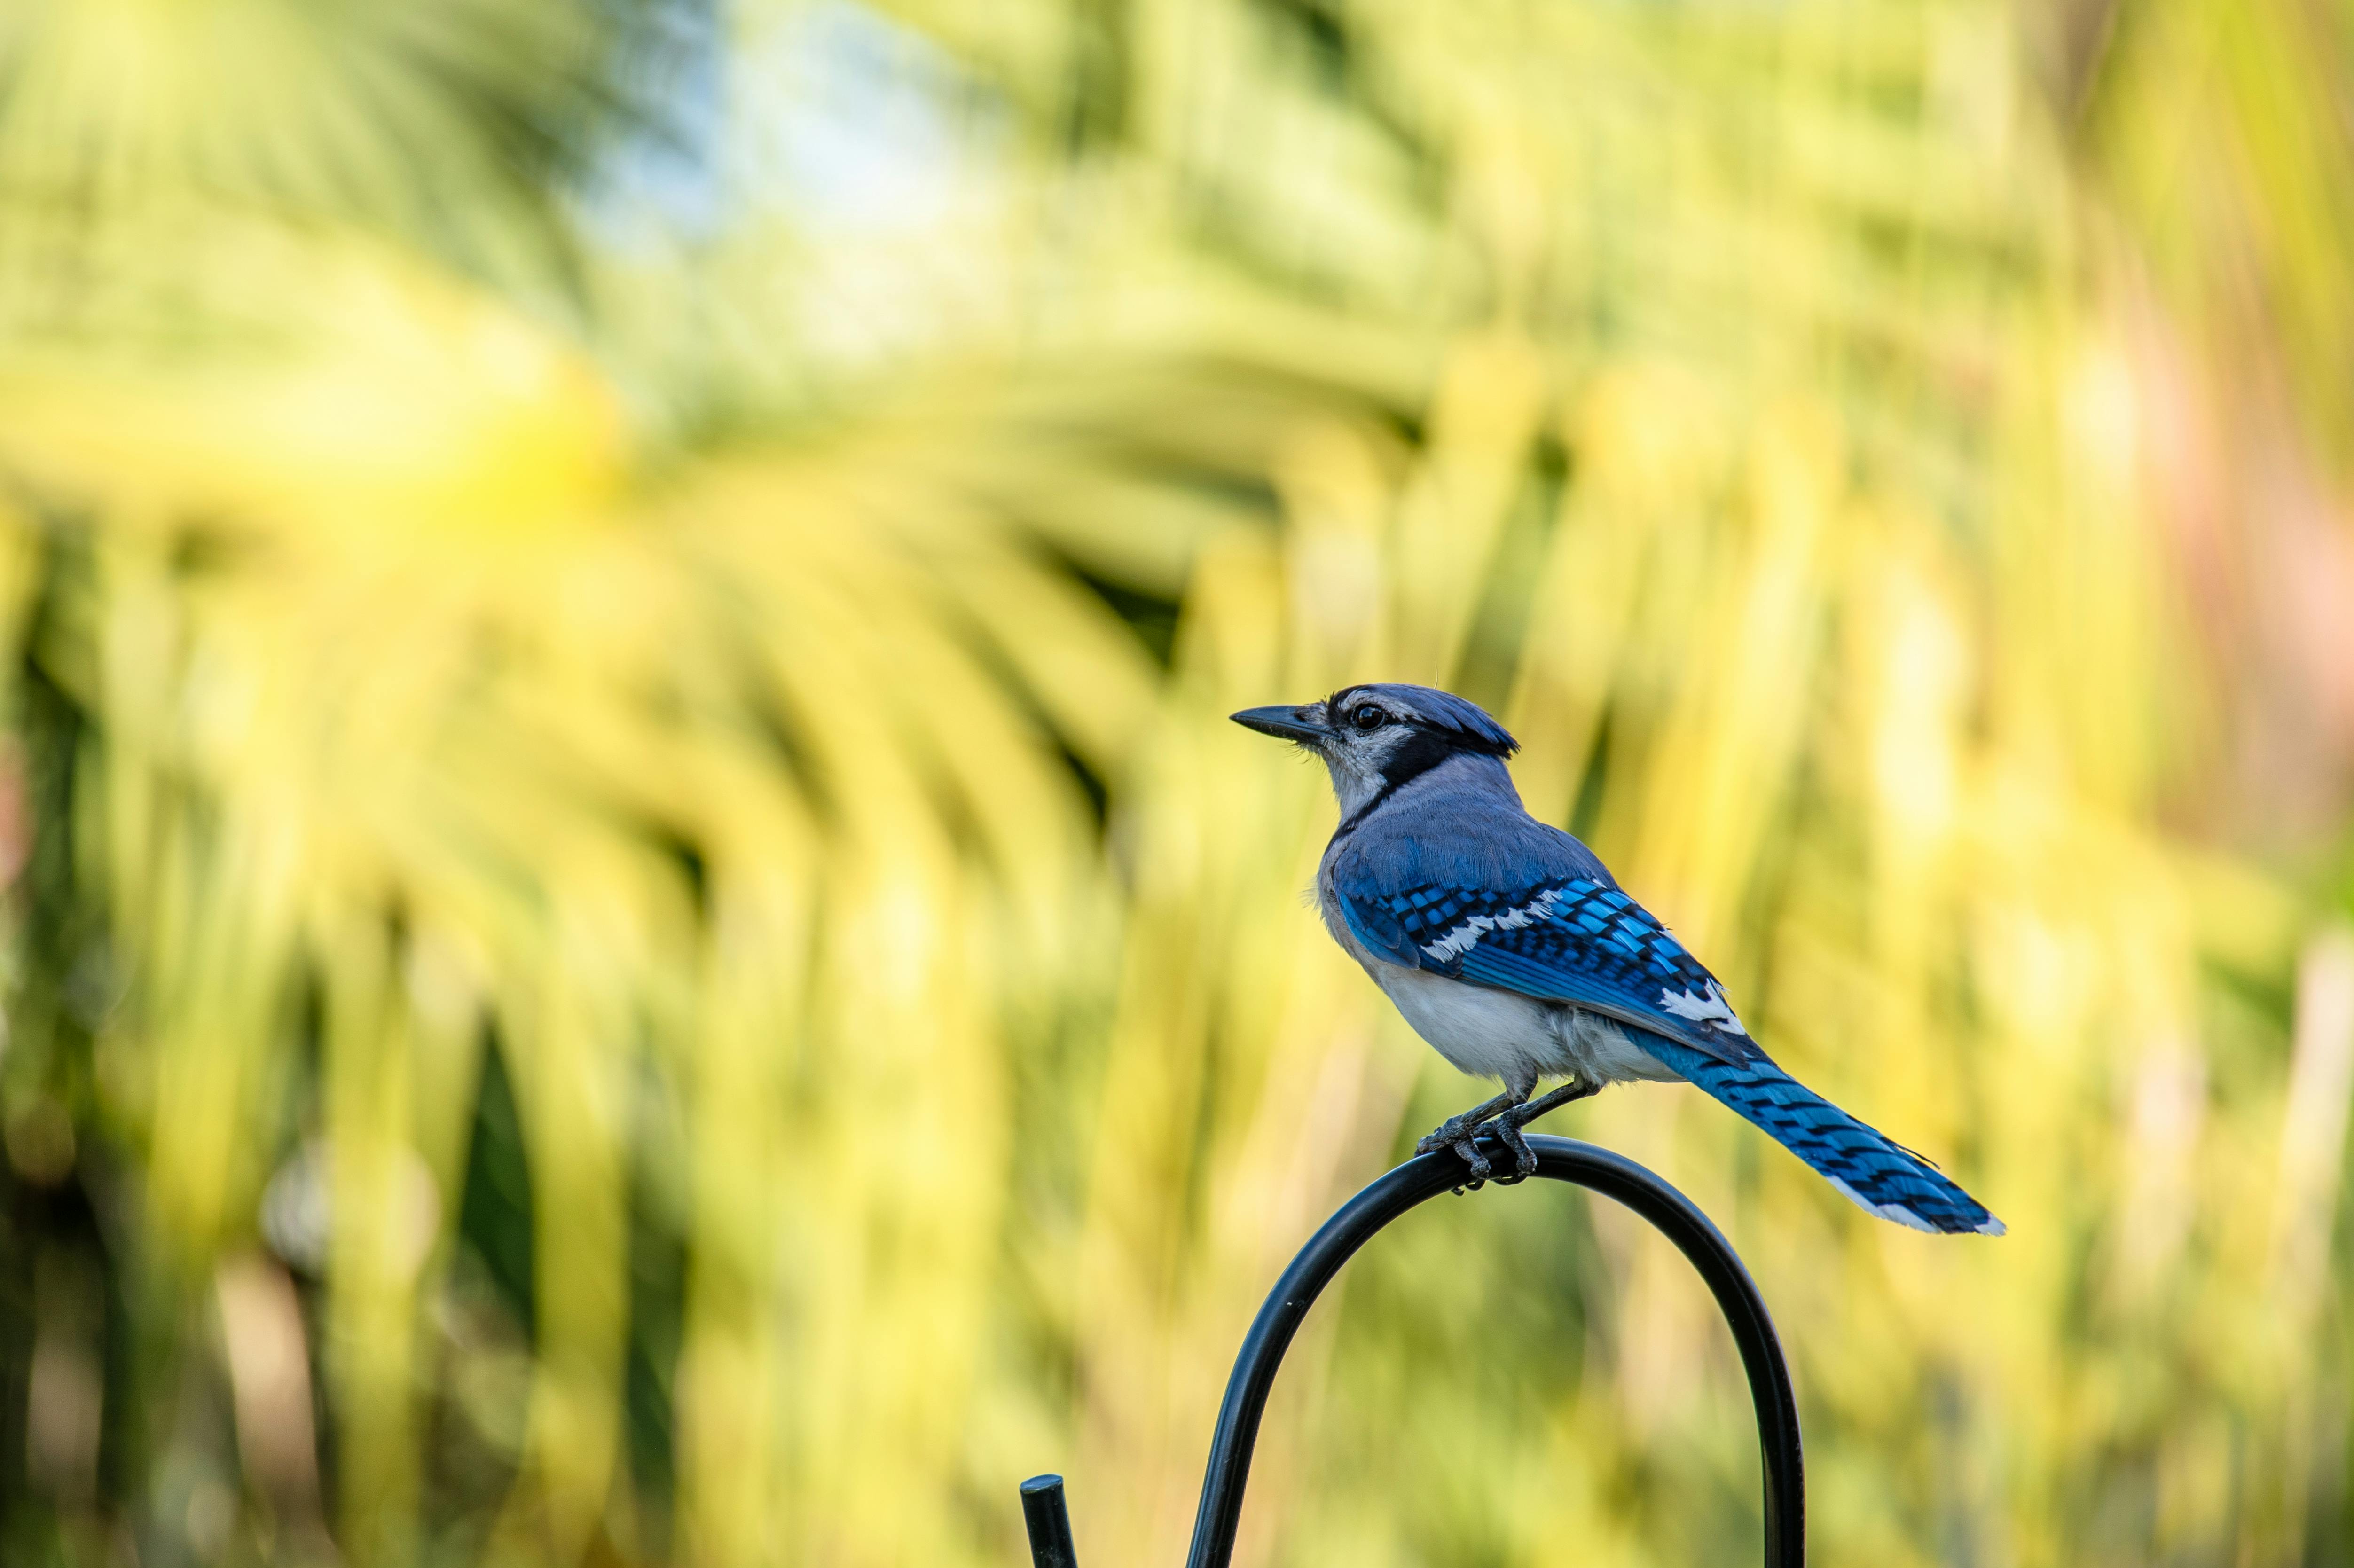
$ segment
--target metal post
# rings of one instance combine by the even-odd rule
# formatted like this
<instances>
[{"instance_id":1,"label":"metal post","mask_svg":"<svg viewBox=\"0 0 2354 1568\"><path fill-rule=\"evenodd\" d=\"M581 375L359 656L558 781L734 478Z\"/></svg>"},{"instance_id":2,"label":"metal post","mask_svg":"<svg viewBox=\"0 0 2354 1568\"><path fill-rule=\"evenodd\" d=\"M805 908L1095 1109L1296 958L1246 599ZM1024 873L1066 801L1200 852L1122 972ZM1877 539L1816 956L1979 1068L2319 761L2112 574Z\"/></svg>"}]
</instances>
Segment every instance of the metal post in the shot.
<instances>
[{"instance_id":1,"label":"metal post","mask_svg":"<svg viewBox=\"0 0 2354 1568\"><path fill-rule=\"evenodd\" d=\"M1021 1498L1034 1568L1076 1568L1076 1556L1062 1476L1045 1473L1022 1483Z\"/></svg>"},{"instance_id":2,"label":"metal post","mask_svg":"<svg viewBox=\"0 0 2354 1568\"><path fill-rule=\"evenodd\" d=\"M1805 1558L1803 1458L1793 1388L1770 1315L1737 1255L1704 1214L1677 1190L1640 1165L1608 1150L1570 1139L1540 1136L1528 1139L1538 1158L1537 1175L1588 1188L1624 1204L1675 1242L1711 1289L1733 1333L1749 1380L1759 1430L1764 1486L1764 1560L1768 1568L1801 1568ZM1245 1340L1226 1391L1214 1433L1187 1568L1228 1568L1257 1431L1280 1362L1309 1308L1348 1258L1382 1228L1416 1206L1464 1181L1463 1163L1449 1151L1418 1157L1378 1178L1337 1211L1299 1253L1271 1292ZM1034 1563L1062 1568L1070 1563L1059 1477L1024 1483ZM1063 1558L1045 1556L1030 1492L1043 1482L1052 1482L1054 1514L1063 1519Z\"/></svg>"}]
</instances>

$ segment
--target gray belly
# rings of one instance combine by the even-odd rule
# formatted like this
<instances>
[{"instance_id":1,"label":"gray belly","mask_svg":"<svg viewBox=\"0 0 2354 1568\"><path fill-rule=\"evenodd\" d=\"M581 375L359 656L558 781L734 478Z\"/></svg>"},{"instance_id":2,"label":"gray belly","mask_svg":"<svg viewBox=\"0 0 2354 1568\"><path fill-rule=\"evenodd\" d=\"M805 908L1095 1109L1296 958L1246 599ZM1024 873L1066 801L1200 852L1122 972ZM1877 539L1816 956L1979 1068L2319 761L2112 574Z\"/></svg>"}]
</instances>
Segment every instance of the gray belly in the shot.
<instances>
[{"instance_id":1,"label":"gray belly","mask_svg":"<svg viewBox=\"0 0 2354 1568\"><path fill-rule=\"evenodd\" d=\"M1523 1085L1543 1077L1575 1076L1599 1084L1633 1080L1681 1081L1680 1076L1640 1048L1615 1021L1557 1002L1541 1001L1374 959L1365 967L1416 1033L1462 1072Z\"/></svg>"}]
</instances>

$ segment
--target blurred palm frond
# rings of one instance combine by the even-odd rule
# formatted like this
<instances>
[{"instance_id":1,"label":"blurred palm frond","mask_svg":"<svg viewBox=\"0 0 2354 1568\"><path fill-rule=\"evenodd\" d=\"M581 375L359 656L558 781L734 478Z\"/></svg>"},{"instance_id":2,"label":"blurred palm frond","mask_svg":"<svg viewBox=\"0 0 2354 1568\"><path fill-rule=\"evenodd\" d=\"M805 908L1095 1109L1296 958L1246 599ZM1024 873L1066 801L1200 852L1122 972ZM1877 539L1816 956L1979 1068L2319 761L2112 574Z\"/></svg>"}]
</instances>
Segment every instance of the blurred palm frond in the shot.
<instances>
[{"instance_id":1,"label":"blurred palm frond","mask_svg":"<svg viewBox=\"0 0 2354 1568\"><path fill-rule=\"evenodd\" d=\"M695 6L456 0L403 8L106 1L27 7L1 27L0 452L24 853L1 1098L25 1284L1 1340L27 1360L26 1549L72 1557L118 1524L162 1556L398 1561L982 1562L1014 1552L1003 1487L1047 1464L1070 1473L1090 1558L1175 1553L1225 1362L1267 1281L1320 1213L1461 1097L1298 906L1328 821L1321 784L1222 715L1373 676L1447 683L1509 715L1531 809L1581 832L1724 975L1793 1070L1952 1165L2012 1224L2001 1248L1953 1249L1873 1227L1744 1130L1659 1090L1614 1094L1571 1123L1669 1171L1749 1252L1801 1365L1823 1541L1879 1561L2292 1560L2343 1542L2336 1215L2338 947L2299 944L2310 903L2200 828L2231 816L2239 670L2171 540L2163 438L2251 336L2167 194L2185 161L2245 223L2306 440L2337 421L2327 71L2259 69L2316 21L2192 4L2051 24L1996 4L1477 7L1294 4ZM1534 1560L1564 1530L1603 1561L1723 1554L1755 1536L1736 1376L1691 1280L1621 1217L1518 1195L1430 1215L1373 1255L1296 1361L1254 1488L1254 1561ZM2190 147L2168 91L2187 81L2230 109L2234 138Z\"/></svg>"}]
</instances>

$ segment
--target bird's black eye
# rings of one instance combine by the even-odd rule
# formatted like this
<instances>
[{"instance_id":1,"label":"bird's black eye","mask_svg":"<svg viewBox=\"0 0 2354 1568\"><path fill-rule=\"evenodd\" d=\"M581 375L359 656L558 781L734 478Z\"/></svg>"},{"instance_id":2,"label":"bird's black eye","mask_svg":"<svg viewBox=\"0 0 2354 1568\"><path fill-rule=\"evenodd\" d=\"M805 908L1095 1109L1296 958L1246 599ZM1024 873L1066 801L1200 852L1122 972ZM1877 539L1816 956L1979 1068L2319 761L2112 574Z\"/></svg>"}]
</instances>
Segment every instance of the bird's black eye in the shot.
<instances>
[{"instance_id":1,"label":"bird's black eye","mask_svg":"<svg viewBox=\"0 0 2354 1568\"><path fill-rule=\"evenodd\" d=\"M1369 733L1381 727L1386 721L1388 716L1384 710L1375 705L1368 703L1359 705L1351 715L1354 726L1360 733Z\"/></svg>"}]
</instances>

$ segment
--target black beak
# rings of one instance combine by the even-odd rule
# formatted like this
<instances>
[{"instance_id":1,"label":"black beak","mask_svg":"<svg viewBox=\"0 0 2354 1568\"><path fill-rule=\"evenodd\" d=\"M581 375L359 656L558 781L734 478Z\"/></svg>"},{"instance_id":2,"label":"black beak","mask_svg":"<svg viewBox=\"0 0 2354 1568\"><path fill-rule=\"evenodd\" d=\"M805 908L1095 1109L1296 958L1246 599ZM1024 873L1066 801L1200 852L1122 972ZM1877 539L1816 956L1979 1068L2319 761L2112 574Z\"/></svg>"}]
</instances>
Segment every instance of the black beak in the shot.
<instances>
[{"instance_id":1,"label":"black beak","mask_svg":"<svg viewBox=\"0 0 2354 1568\"><path fill-rule=\"evenodd\" d=\"M1230 715L1235 723L1275 737L1309 745L1318 745L1331 738L1331 732L1323 722L1321 704L1297 707L1278 705L1246 709Z\"/></svg>"}]
</instances>

